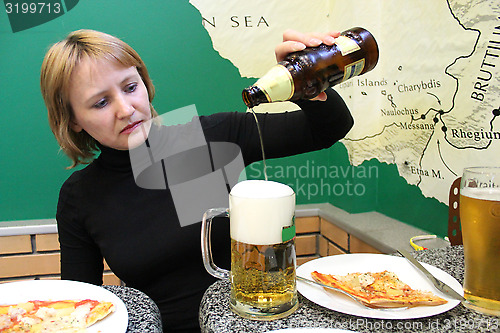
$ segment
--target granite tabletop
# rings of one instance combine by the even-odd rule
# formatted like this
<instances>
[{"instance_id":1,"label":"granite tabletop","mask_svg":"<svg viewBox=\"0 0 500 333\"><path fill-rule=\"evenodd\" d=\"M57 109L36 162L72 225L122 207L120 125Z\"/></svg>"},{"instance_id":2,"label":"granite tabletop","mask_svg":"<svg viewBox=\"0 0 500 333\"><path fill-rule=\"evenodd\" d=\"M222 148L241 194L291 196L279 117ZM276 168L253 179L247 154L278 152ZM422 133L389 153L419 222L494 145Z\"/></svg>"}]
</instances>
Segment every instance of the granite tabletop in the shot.
<instances>
[{"instance_id":1,"label":"granite tabletop","mask_svg":"<svg viewBox=\"0 0 500 333\"><path fill-rule=\"evenodd\" d=\"M375 319L354 316L334 311L320 306L308 300L299 293L299 308L291 315L286 318L266 322L244 319L233 313L229 307L230 283L224 279L215 283L207 289L201 303L199 316L201 331L209 333L256 332L267 332L275 330L291 328L328 328L346 330L358 332L500 332L500 318L477 313L465 307L461 304L444 313L425 318L401 320ZM463 246L462 245L414 252L412 253L417 260L438 267L452 276L459 282L463 284L464 270Z\"/></svg>"},{"instance_id":2,"label":"granite tabletop","mask_svg":"<svg viewBox=\"0 0 500 333\"><path fill-rule=\"evenodd\" d=\"M146 294L136 289L122 286L107 285L102 287L113 293L123 301L128 311L128 322L127 333L161 333L162 331L161 315L157 306Z\"/></svg>"}]
</instances>

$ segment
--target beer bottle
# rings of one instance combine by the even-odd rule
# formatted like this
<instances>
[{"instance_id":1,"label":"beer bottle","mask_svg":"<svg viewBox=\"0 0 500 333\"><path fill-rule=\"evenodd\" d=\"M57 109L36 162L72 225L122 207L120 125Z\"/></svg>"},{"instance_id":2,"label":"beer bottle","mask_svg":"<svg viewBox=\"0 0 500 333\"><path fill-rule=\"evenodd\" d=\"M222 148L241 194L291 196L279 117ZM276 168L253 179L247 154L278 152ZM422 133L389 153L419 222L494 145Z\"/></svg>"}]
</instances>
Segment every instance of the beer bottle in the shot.
<instances>
[{"instance_id":1,"label":"beer bottle","mask_svg":"<svg viewBox=\"0 0 500 333\"><path fill-rule=\"evenodd\" d=\"M360 27L356 27L345 31L339 36L331 46L323 44L316 47L311 47L287 55L285 59L274 66L261 78L253 85L243 90L242 95L244 103L250 108L263 103L270 103L280 101L314 98L327 88L338 84L355 76L363 74L373 69L378 62L378 45L370 32Z\"/></svg>"}]
</instances>

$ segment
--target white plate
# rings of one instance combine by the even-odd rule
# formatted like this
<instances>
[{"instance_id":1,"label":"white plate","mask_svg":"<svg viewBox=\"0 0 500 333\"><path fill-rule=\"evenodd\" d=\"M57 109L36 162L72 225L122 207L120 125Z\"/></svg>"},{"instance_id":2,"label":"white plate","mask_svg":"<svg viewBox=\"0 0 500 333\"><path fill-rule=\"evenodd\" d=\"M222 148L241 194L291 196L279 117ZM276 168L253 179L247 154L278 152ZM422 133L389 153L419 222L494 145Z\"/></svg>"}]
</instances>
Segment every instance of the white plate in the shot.
<instances>
[{"instance_id":1,"label":"white plate","mask_svg":"<svg viewBox=\"0 0 500 333\"><path fill-rule=\"evenodd\" d=\"M115 311L102 320L99 321L87 329L87 333L110 332L115 332L119 333L126 332L128 324L128 313L125 304L115 295L109 291L101 287L87 283L65 280L35 280L31 281L12 282L0 284L0 304L14 304L34 300L50 301L76 299L89 299L113 302L115 306Z\"/></svg>"},{"instance_id":2,"label":"white plate","mask_svg":"<svg viewBox=\"0 0 500 333\"><path fill-rule=\"evenodd\" d=\"M309 285L303 282L297 281L298 291L305 297L317 304L332 310L347 314L370 318L385 319L408 319L428 317L448 311L458 305L460 301L448 297L439 292L425 276L404 258L380 254L345 254L320 258L305 263L297 268L297 275L306 278L311 279L310 273L316 270L321 273L328 274L344 275L356 272L378 272L386 270L394 272L404 282L414 289L430 291L449 302L445 304L436 306L421 306L404 309L371 309L364 307L344 294L326 292L322 287ZM458 293L463 295L463 290L461 284L449 274L436 267L423 263L422 264L429 272L452 288Z\"/></svg>"}]
</instances>

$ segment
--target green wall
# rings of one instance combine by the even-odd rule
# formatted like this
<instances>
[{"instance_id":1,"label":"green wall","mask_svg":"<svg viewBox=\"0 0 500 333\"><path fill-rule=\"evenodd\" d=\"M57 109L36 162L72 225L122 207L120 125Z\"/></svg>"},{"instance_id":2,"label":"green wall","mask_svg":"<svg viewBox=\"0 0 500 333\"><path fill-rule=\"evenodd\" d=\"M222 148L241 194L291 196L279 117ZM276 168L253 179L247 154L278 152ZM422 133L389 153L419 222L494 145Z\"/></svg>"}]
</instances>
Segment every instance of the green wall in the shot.
<instances>
[{"instance_id":1,"label":"green wall","mask_svg":"<svg viewBox=\"0 0 500 333\"><path fill-rule=\"evenodd\" d=\"M2 119L0 126L2 152L0 156L0 221L54 218L59 188L72 171L65 169L71 163L60 151L48 125L46 113L39 87L39 70L44 55L49 45L65 37L68 32L78 29L87 28L104 31L123 39L138 51L147 65L156 88L155 107L159 114L195 103L199 114L208 114L224 111L246 111L241 99L241 90L255 80L241 78L237 69L213 49L210 38L202 25L200 13L186 1L143 1L131 0L109 1L87 0L73 3L74 7L63 15L43 24L13 34L6 12L0 12L0 62L3 87L0 94ZM447 206L432 199L425 199L417 187L408 185L398 174L395 166L369 161L357 167L350 167L346 150L341 143L327 150L268 162L270 178L293 185L298 195L298 204L328 202L353 213L376 210L392 217L442 235L446 235ZM261 165L257 164L246 169L248 176L259 178ZM328 167L328 178L313 174L312 169L324 170L320 166ZM292 175L292 168L297 172L307 169L309 174Z\"/></svg>"},{"instance_id":2,"label":"green wall","mask_svg":"<svg viewBox=\"0 0 500 333\"><path fill-rule=\"evenodd\" d=\"M208 35L201 25L201 17L198 11L186 1L150 1L146 2L126 0L114 1L82 1L62 16L44 24L27 30L13 33L5 12L0 12L0 61L2 69L3 87L0 97L2 119L0 123L1 135L0 221L54 217L59 188L72 171L65 169L70 163L59 148L50 130L39 86L39 73L44 54L51 44L63 38L71 31L83 28L100 30L120 37L135 48L146 63L158 92L154 102L155 108L161 113L195 103L199 114L207 114L219 111L245 110L240 97L242 87L251 83L239 77L237 69L228 61L219 57L213 49Z\"/></svg>"}]
</instances>

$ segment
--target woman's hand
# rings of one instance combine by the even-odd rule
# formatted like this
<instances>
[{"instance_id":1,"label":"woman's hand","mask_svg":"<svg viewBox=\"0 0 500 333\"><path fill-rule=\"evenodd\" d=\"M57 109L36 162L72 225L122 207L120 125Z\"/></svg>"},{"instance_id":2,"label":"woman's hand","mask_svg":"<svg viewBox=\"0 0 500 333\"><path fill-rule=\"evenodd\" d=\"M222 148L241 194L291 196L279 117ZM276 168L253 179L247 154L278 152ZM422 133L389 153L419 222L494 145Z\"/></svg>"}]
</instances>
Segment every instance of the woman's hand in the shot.
<instances>
[{"instance_id":1,"label":"woman's hand","mask_svg":"<svg viewBox=\"0 0 500 333\"><path fill-rule=\"evenodd\" d=\"M333 45L336 37L340 36L340 32L334 31L326 33L313 32L311 33L303 33L289 29L283 33L283 42L276 46L275 51L276 58L278 62L282 61L289 53L300 51L308 47L313 47L321 45L319 44ZM325 92L322 92L312 100L319 100L324 101L327 97Z\"/></svg>"}]
</instances>

